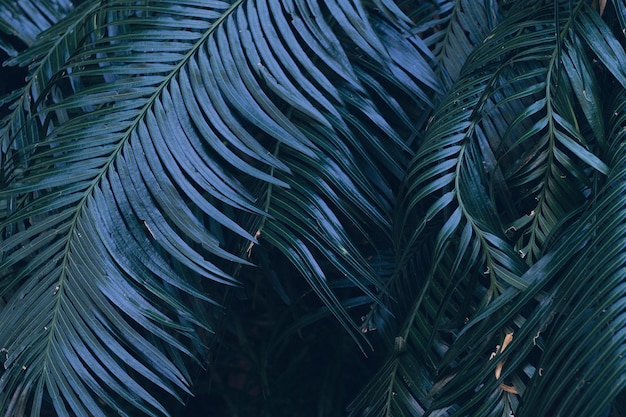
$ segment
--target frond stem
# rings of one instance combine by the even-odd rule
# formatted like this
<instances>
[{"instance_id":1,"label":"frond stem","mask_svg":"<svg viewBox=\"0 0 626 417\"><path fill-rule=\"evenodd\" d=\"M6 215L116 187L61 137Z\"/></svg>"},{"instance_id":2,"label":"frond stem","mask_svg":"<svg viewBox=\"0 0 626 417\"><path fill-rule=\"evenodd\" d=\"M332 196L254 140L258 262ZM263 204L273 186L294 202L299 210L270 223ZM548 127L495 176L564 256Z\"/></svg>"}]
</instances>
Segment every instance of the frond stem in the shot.
<instances>
[{"instance_id":1,"label":"frond stem","mask_svg":"<svg viewBox=\"0 0 626 417\"><path fill-rule=\"evenodd\" d=\"M76 205L75 210L67 236L60 276L55 289L56 302L53 308L54 313L49 326L46 345L50 346L53 342L59 312L63 298L64 290L69 259L70 247L73 238L78 234L76 228L82 211L86 205L88 198L107 172L130 139L133 132L161 94L173 79L214 32L220 24L228 18L245 0L236 0L205 32L192 46L172 70L161 82L138 113L134 120L128 127L125 134L120 138L118 144L112 151L110 156L98 174L84 192L84 195ZM42 368L45 369L49 359L49 347L46 351L46 359Z\"/></svg>"}]
</instances>

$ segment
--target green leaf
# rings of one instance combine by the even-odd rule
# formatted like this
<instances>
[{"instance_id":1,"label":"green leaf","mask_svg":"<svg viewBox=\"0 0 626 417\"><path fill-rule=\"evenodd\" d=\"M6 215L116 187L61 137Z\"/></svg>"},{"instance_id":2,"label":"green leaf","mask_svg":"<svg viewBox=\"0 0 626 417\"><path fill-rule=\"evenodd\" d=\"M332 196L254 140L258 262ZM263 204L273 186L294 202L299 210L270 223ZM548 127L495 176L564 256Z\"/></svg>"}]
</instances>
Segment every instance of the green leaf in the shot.
<instances>
[{"instance_id":1,"label":"green leaf","mask_svg":"<svg viewBox=\"0 0 626 417\"><path fill-rule=\"evenodd\" d=\"M0 343L7 355L0 408L3 413L40 409L48 400L59 415L103 415L111 410L137 409L145 415L167 415L166 392L178 401L191 387L189 367L203 360L213 323L205 318L216 316L229 287L241 285L234 275L259 244L258 237L280 249L358 342L363 343L360 322L348 312L353 300L378 302L386 280L369 261L389 249L395 190L408 162L411 142L419 129L412 117L430 110L432 92L440 88L427 49L418 36L406 36L405 27L387 21L361 1L330 1L323 3L260 1L212 2L160 0L133 4L117 0L86 2L11 62L30 66L29 81L1 123L4 188L0 190L2 204L2 293L11 298L0 319L19 324L0 329ZM343 295L346 286L358 294Z\"/></svg>"}]
</instances>

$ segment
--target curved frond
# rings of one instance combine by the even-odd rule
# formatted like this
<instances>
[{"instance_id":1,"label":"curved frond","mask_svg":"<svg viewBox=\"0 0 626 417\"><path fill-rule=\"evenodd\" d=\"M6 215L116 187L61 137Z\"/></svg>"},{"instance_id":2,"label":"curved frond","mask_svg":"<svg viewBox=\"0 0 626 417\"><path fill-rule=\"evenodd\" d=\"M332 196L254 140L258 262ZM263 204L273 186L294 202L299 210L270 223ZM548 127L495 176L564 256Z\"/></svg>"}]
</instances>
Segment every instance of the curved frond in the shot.
<instances>
[{"instance_id":1,"label":"curved frond","mask_svg":"<svg viewBox=\"0 0 626 417\"><path fill-rule=\"evenodd\" d=\"M412 155L408 144L419 135L412 118L427 114L432 105L429 99L440 88L421 40L358 2L244 1L151 1L128 7L127 1L86 2L72 16L46 34L15 61L23 65L32 61L30 81L2 125L2 142L7 162L2 168L9 184L0 194L11 205L2 224L2 294L12 298L0 314L2 322L17 324L0 329L0 343L6 358L0 408L5 415L37 414L44 401L50 401L59 415L103 415L100 402L119 410L131 405L148 415L167 414L164 403L154 392L164 391L176 397L191 388L185 362L202 356L210 325L188 306L190 299L203 300L207 311L218 308L226 285L238 285L234 273L262 236L292 260L334 314L354 334L361 332L334 289L333 274L342 275L371 300L376 300L384 282L367 258L389 247L394 192Z\"/></svg>"},{"instance_id":2,"label":"curved frond","mask_svg":"<svg viewBox=\"0 0 626 417\"><path fill-rule=\"evenodd\" d=\"M624 180L623 121L624 101L619 108L619 131L611 131L612 157L609 163L611 169L607 183L602 189L594 206L571 231L567 238L584 240L586 244L573 258L568 243L556 246L552 255L570 260L558 269L545 266L536 272L553 281L552 299L550 315L555 318L546 329L541 329L542 353L517 414L523 416L545 416L558 414L581 415L597 415L608 412L614 400L626 387L623 376L626 369L624 350L626 343L624 331L624 229L621 225L625 218L622 201Z\"/></svg>"},{"instance_id":3,"label":"curved frond","mask_svg":"<svg viewBox=\"0 0 626 417\"><path fill-rule=\"evenodd\" d=\"M465 0L458 0L447 4L441 2L433 17L428 20L429 29L428 36L425 40L430 46L437 58L438 65L437 72L445 87L450 89L459 76L468 57L488 36L494 28L500 18L499 4L495 1L474 2Z\"/></svg>"},{"instance_id":4,"label":"curved frond","mask_svg":"<svg viewBox=\"0 0 626 417\"><path fill-rule=\"evenodd\" d=\"M0 31L18 39L26 45L30 45L34 43L40 33L47 29L58 22L74 8L74 4L69 0L58 0L26 1L8 0L3 2L0 8ZM0 48L10 56L18 55L14 45L0 38Z\"/></svg>"},{"instance_id":5,"label":"curved frond","mask_svg":"<svg viewBox=\"0 0 626 417\"><path fill-rule=\"evenodd\" d=\"M542 280L559 269L567 262L555 262L553 250L572 238L570 227L582 218L586 206L592 203L612 166L607 160L606 112L600 113L604 100L597 94L609 80L597 78L590 52L604 54L617 50L608 32L597 19L598 12L581 1L570 8L567 2L556 6L551 4L502 10L502 18L465 61L458 80L436 110L423 142L410 165L401 190L395 226L400 265L391 282L390 294L398 304L388 303L397 322L381 309L374 309L368 320L382 331L392 353L379 374L352 404L352 413L381 416L410 415L458 415L497 416L517 412L521 397L534 386L538 337L546 331L555 315L553 299L555 289ZM580 250L593 232L584 229L585 238L567 246L568 257ZM601 48L590 41L601 42L588 27L590 21L597 22L596 32L608 37ZM621 72L615 68L615 78L620 80Z\"/></svg>"}]
</instances>

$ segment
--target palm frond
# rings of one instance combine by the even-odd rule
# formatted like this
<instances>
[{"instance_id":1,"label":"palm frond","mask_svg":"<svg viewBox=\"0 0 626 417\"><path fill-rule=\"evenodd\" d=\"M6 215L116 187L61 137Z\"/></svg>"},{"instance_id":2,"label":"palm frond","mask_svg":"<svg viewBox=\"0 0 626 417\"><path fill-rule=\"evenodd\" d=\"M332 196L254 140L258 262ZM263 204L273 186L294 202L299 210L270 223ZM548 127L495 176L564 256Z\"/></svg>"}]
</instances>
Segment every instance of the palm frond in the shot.
<instances>
[{"instance_id":1,"label":"palm frond","mask_svg":"<svg viewBox=\"0 0 626 417\"><path fill-rule=\"evenodd\" d=\"M23 159L30 152L31 148L41 140L41 136L45 134L43 115L38 114L40 103L45 96L52 101L59 99L59 88L53 89L49 82L52 78L62 73L70 51L76 49L81 41L82 37L87 36L87 28L81 26L82 21L93 14L98 5L94 2L84 4L74 11L72 17L62 21L40 36L37 43L23 53L7 61L7 65L29 67L29 75L25 85L17 89L3 100L14 110L0 122L0 160L2 164L2 184L8 183L16 164L16 155Z\"/></svg>"},{"instance_id":2,"label":"palm frond","mask_svg":"<svg viewBox=\"0 0 626 417\"><path fill-rule=\"evenodd\" d=\"M2 7L0 7L0 31L7 35L13 36L26 45L30 45L34 43L40 33L47 29L58 22L74 8L74 4L68 0L21 1L13 0L8 0L3 2ZM14 56L18 53L14 43L0 36L0 48L10 56Z\"/></svg>"},{"instance_id":3,"label":"palm frond","mask_svg":"<svg viewBox=\"0 0 626 417\"><path fill-rule=\"evenodd\" d=\"M353 415L461 415L494 416L516 412L525 392L536 392L533 383L538 371L536 359L538 337L550 328L551 319L558 313L552 298L555 290L546 281L561 268L567 268L567 261L554 262L560 249L567 260L581 249L593 233L589 228L578 230L584 237L574 237L570 229L583 215L586 206L592 203L612 166L607 161L606 116L601 116L600 82L582 40L602 59L623 54L595 10L580 1L570 9L568 3L519 7L503 10L502 19L467 58L456 83L437 108L422 145L408 169L401 195L395 234L400 261L390 292L398 304L389 301L394 317L404 318L396 323L380 310L372 312L370 320L383 329L392 353L379 374L350 407ZM621 72L613 62L609 71L621 82ZM571 238L581 243L572 246Z\"/></svg>"},{"instance_id":4,"label":"palm frond","mask_svg":"<svg viewBox=\"0 0 626 417\"><path fill-rule=\"evenodd\" d=\"M438 9L433 14L438 17L427 19L428 26L420 30L427 29L425 42L430 46L437 58L437 72L445 87L450 89L459 76L465 62L474 49L482 43L491 32L500 18L499 7L497 1L487 1L478 3L464 0L447 3L441 2Z\"/></svg>"},{"instance_id":5,"label":"palm frond","mask_svg":"<svg viewBox=\"0 0 626 417\"><path fill-rule=\"evenodd\" d=\"M422 40L357 2L264 2L149 1L129 7L126 1L86 2L14 61L32 67L29 82L2 123L3 171L9 185L0 194L11 206L2 222L2 294L11 298L0 314L0 321L17 325L0 328L0 339L5 359L0 408L5 415L38 414L44 402L50 400L58 415L104 415L100 402L116 410L132 406L149 415L168 414L155 389L177 397L191 386L184 362L202 356L211 324L201 319L188 300L204 300L204 310L217 309L226 285L238 285L233 273L262 236L292 260L343 325L355 334L361 332L337 295L330 277L338 272L374 301L384 282L366 258L389 246L394 193L411 155L408 145L418 134L412 117L429 113L431 92L440 89Z\"/></svg>"},{"instance_id":6,"label":"palm frond","mask_svg":"<svg viewBox=\"0 0 626 417\"><path fill-rule=\"evenodd\" d=\"M622 223L624 218L621 188L624 182L623 125L624 102L620 100L617 121L610 136L612 157L609 163L611 168L608 180L598 196L597 203L572 229L568 238L585 240L586 244L573 258L568 244L563 244L555 247L553 257L563 256L570 261L558 269L541 268L536 272L553 281L552 298L550 316L555 318L545 332L540 334L542 352L528 389L518 413L523 416L564 414L597 415L608 412L614 399L626 386L623 377L626 366L623 353L625 344L623 315L624 303L624 283L623 262L624 240ZM542 404L541 408L537 406L539 396Z\"/></svg>"}]
</instances>

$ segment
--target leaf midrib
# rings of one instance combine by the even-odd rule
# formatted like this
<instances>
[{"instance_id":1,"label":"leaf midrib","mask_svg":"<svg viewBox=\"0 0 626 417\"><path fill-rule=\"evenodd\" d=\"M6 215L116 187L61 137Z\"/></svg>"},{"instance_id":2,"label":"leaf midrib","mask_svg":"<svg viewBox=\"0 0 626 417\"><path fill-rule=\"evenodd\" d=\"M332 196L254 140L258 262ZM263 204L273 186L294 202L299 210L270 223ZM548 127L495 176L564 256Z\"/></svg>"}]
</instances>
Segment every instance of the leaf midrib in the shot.
<instances>
[{"instance_id":1,"label":"leaf midrib","mask_svg":"<svg viewBox=\"0 0 626 417\"><path fill-rule=\"evenodd\" d=\"M163 91L191 58L214 32L245 0L236 0L221 15L192 46L173 69L156 88L152 95L148 98L145 104L138 113L134 120L128 127L125 134L121 137L118 144L113 150L109 159L103 166L100 173L94 178L75 208L76 213L70 221L71 225L67 235L67 241L63 250L63 258L60 277L55 288L56 292L56 299L48 331L45 350L46 354L42 369L45 370L48 362L53 359L50 356L51 347L54 343L54 335L57 329L57 318L61 310L70 254L70 247L81 214L86 206L88 198L107 172L130 139L132 134Z\"/></svg>"}]
</instances>

